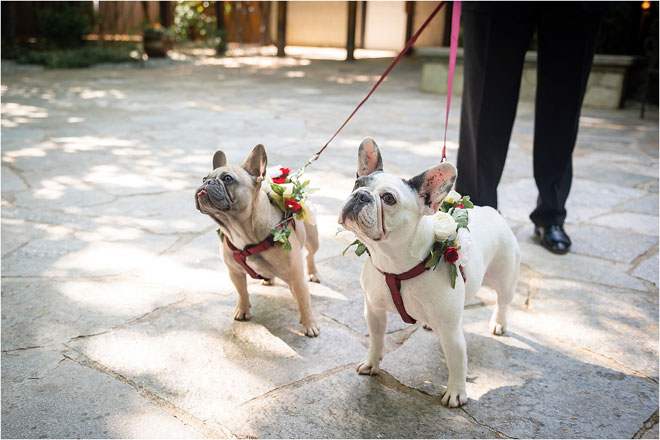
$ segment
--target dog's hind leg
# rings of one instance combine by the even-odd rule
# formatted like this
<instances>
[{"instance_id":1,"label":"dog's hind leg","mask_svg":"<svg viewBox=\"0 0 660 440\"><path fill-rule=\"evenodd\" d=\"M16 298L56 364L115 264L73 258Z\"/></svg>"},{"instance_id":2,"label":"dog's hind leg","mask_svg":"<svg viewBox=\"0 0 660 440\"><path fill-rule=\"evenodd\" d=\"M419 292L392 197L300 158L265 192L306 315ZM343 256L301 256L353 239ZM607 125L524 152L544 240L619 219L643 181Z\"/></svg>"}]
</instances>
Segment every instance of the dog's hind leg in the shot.
<instances>
[{"instance_id":1,"label":"dog's hind leg","mask_svg":"<svg viewBox=\"0 0 660 440\"><path fill-rule=\"evenodd\" d=\"M306 233L305 247L307 251L306 256L307 268L309 276L309 280L316 283L320 283L320 279L315 264L314 256L319 248L319 244L318 229L316 225L312 225L304 221L304 225Z\"/></svg>"},{"instance_id":2,"label":"dog's hind leg","mask_svg":"<svg viewBox=\"0 0 660 440\"><path fill-rule=\"evenodd\" d=\"M519 251L514 252L505 256L492 263L486 274L489 284L497 291L497 300L496 305L490 320L489 327L491 332L496 335L501 335L506 331L507 325L507 321L506 316L508 307L513 299L519 274L520 260L520 256Z\"/></svg>"}]
</instances>

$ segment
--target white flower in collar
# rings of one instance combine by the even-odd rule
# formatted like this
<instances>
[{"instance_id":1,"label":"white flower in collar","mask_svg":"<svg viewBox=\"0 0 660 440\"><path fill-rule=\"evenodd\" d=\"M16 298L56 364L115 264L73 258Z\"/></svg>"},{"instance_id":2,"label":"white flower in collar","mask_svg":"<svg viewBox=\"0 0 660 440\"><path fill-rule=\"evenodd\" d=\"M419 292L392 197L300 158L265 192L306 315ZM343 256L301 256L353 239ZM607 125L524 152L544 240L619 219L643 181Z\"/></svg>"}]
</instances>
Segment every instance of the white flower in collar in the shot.
<instances>
[{"instance_id":1,"label":"white flower in collar","mask_svg":"<svg viewBox=\"0 0 660 440\"><path fill-rule=\"evenodd\" d=\"M461 200L462 198L461 194L460 194L454 190L451 190L445 198L443 202L447 202L449 204L453 204L456 202Z\"/></svg>"},{"instance_id":2,"label":"white flower in collar","mask_svg":"<svg viewBox=\"0 0 660 440\"><path fill-rule=\"evenodd\" d=\"M454 218L450 214L443 212L437 212L433 217L433 226L434 232L436 239L440 241L444 241L452 235L456 233L457 226Z\"/></svg>"}]
</instances>

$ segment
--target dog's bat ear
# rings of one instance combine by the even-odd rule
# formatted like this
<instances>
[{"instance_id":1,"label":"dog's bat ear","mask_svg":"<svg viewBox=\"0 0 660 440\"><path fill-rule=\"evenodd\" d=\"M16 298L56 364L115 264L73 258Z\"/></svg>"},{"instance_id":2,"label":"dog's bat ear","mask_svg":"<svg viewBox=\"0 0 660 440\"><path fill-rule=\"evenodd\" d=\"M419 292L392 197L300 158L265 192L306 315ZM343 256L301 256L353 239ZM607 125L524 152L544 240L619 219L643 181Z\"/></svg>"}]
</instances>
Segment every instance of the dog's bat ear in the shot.
<instances>
[{"instance_id":1,"label":"dog's bat ear","mask_svg":"<svg viewBox=\"0 0 660 440\"><path fill-rule=\"evenodd\" d=\"M457 175L456 168L452 164L445 162L429 169L407 181L412 188L419 193L420 202L423 206L424 215L431 215L437 212L442 202L453 187Z\"/></svg>"},{"instance_id":2,"label":"dog's bat ear","mask_svg":"<svg viewBox=\"0 0 660 440\"><path fill-rule=\"evenodd\" d=\"M243 164L242 167L251 175L258 178L265 178L266 171L267 165L267 157L264 146L261 144L257 144L253 149L248 157Z\"/></svg>"},{"instance_id":3,"label":"dog's bat ear","mask_svg":"<svg viewBox=\"0 0 660 440\"><path fill-rule=\"evenodd\" d=\"M227 161L226 160L226 156L224 152L220 150L219 150L214 153L213 159L212 166L213 164L213 169L216 169L225 165Z\"/></svg>"},{"instance_id":4,"label":"dog's bat ear","mask_svg":"<svg viewBox=\"0 0 660 440\"><path fill-rule=\"evenodd\" d=\"M376 143L371 137L365 137L360 144L358 151L358 158L357 177L365 176L377 171L383 171L383 167L382 156Z\"/></svg>"}]
</instances>

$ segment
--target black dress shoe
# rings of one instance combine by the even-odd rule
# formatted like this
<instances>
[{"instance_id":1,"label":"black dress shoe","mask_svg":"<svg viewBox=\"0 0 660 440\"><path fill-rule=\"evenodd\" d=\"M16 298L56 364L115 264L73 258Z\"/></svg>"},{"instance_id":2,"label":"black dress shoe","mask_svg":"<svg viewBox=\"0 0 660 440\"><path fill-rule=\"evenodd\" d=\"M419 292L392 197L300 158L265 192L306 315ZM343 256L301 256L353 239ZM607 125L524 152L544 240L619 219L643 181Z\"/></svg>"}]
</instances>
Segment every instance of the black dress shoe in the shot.
<instances>
[{"instance_id":1,"label":"black dress shoe","mask_svg":"<svg viewBox=\"0 0 660 440\"><path fill-rule=\"evenodd\" d=\"M557 254L564 254L568 252L572 243L569 237L564 230L562 225L551 225L547 226L535 226L535 233L540 239L541 245L550 251Z\"/></svg>"}]
</instances>

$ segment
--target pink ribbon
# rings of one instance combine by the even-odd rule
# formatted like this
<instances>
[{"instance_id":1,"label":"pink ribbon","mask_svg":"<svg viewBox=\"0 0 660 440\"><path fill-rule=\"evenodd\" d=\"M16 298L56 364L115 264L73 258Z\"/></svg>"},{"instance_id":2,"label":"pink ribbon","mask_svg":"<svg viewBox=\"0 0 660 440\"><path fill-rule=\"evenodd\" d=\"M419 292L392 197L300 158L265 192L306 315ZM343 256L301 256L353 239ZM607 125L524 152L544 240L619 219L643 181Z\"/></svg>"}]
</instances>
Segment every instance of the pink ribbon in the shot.
<instances>
[{"instance_id":1,"label":"pink ribbon","mask_svg":"<svg viewBox=\"0 0 660 440\"><path fill-rule=\"evenodd\" d=\"M449 114L455 67L458 45L460 23L461 1L454 1L453 5L451 27L450 54L448 78L446 113L445 128L442 155L442 162L446 161L446 142Z\"/></svg>"}]
</instances>

